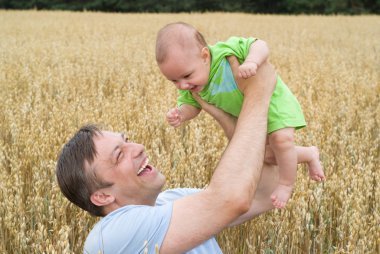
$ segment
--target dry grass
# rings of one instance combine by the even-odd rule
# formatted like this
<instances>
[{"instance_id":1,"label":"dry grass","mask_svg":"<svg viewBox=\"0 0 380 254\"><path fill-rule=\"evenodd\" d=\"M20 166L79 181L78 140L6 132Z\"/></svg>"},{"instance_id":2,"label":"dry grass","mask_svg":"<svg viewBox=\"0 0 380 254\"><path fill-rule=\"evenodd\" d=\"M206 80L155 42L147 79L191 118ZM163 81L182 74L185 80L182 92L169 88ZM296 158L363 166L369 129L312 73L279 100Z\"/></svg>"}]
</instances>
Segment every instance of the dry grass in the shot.
<instances>
[{"instance_id":1,"label":"dry grass","mask_svg":"<svg viewBox=\"0 0 380 254\"><path fill-rule=\"evenodd\" d=\"M298 144L319 146L328 180L323 184L310 183L304 168L300 168L295 192L286 210L270 212L245 225L224 231L218 238L225 253L380 253L380 175L379 171L380 71L380 16L334 17L314 16L272 16L237 14L117 14L21 11L0 11L0 170L0 253L79 253L88 232L95 220L71 205L62 197L56 183L54 172L57 155L62 145L84 123L97 122L115 130L126 130L132 139L145 144L152 161L169 177L165 188L183 186L203 187L207 183L226 144L223 134L213 120L205 114L181 129L174 130L165 123L164 114L175 103L176 91L160 74L154 61L154 43L157 30L166 23L179 20L192 23L204 33L210 44L233 35L255 36L267 41L271 48L271 58L280 74L299 98L308 121L308 128L297 132Z\"/></svg>"}]
</instances>

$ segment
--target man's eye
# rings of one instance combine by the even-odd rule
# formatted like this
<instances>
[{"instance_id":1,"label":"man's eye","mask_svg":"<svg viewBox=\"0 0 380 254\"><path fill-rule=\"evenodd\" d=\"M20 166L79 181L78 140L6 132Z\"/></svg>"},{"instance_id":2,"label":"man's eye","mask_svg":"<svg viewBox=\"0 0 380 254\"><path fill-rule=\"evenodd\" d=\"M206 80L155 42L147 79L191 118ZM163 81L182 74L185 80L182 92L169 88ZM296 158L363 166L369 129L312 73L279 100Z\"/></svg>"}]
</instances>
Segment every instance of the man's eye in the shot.
<instances>
[{"instance_id":1,"label":"man's eye","mask_svg":"<svg viewBox=\"0 0 380 254\"><path fill-rule=\"evenodd\" d=\"M117 161L119 161L122 157L123 153L121 152L119 152L117 156Z\"/></svg>"}]
</instances>

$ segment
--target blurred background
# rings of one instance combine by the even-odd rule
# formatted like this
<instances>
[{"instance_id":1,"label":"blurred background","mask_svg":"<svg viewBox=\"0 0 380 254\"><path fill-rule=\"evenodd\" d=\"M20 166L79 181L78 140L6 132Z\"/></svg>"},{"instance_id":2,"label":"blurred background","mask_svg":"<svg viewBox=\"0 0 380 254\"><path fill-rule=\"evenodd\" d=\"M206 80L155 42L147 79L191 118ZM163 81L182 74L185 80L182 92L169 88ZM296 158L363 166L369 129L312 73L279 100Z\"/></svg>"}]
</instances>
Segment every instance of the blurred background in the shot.
<instances>
[{"instance_id":1,"label":"blurred background","mask_svg":"<svg viewBox=\"0 0 380 254\"><path fill-rule=\"evenodd\" d=\"M172 12L176 13L181 12L213 12L217 11L228 12L262 13L273 14L380 14L380 0L274 0L270 1L264 0L190 0L183 1L177 0L163 0L159 1L151 0L68 0L36 0L32 1L24 0L0 0L0 9L26 9L49 10L63 10L82 11L89 10L93 11L112 12Z\"/></svg>"}]
</instances>

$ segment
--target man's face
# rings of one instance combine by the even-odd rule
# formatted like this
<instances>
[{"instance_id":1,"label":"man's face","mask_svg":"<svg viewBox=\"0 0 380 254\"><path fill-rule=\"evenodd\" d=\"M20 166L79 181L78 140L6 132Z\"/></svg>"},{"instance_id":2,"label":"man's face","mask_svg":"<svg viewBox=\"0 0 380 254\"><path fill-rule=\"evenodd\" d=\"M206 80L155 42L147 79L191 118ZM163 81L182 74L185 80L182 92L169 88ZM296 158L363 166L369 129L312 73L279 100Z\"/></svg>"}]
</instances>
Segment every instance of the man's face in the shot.
<instances>
[{"instance_id":1,"label":"man's face","mask_svg":"<svg viewBox=\"0 0 380 254\"><path fill-rule=\"evenodd\" d=\"M168 55L166 60L158 66L163 74L168 80L173 82L178 89L183 90L188 90L192 92L198 92L202 91L205 86L208 82L210 67L210 57L208 48L204 47L201 51L197 46L192 49L181 50L180 48L173 48Z\"/></svg>"},{"instance_id":2,"label":"man's face","mask_svg":"<svg viewBox=\"0 0 380 254\"><path fill-rule=\"evenodd\" d=\"M154 205L157 196L160 192L165 182L165 177L155 168L147 163L149 162L143 145L130 142L123 136L125 134L103 131L101 135L94 137L94 141L97 151L97 155L89 170L94 170L96 178L112 184L112 186L108 187L104 190L108 195L112 195L115 199L115 201L120 207L129 204Z\"/></svg>"}]
</instances>

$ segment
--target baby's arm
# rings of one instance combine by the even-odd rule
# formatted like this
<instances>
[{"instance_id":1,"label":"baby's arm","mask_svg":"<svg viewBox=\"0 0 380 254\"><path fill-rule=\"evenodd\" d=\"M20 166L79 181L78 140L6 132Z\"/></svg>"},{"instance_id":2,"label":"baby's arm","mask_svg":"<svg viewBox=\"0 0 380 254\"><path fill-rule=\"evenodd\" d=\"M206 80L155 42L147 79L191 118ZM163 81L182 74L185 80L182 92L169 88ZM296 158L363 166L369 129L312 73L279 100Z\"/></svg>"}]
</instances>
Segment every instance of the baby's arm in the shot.
<instances>
[{"instance_id":1,"label":"baby's arm","mask_svg":"<svg viewBox=\"0 0 380 254\"><path fill-rule=\"evenodd\" d=\"M239 66L239 77L246 78L256 75L257 70L261 64L267 60L269 55L269 49L265 41L259 40L257 40L251 44L248 55L242 65Z\"/></svg>"},{"instance_id":2,"label":"baby's arm","mask_svg":"<svg viewBox=\"0 0 380 254\"><path fill-rule=\"evenodd\" d=\"M185 104L184 104L179 107L173 108L168 111L166 115L166 118L169 124L174 127L178 127L183 123L194 118L200 113L201 109L195 107L191 105Z\"/></svg>"}]
</instances>

